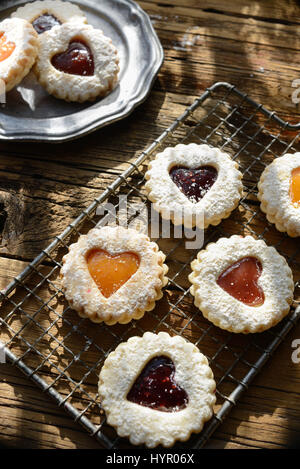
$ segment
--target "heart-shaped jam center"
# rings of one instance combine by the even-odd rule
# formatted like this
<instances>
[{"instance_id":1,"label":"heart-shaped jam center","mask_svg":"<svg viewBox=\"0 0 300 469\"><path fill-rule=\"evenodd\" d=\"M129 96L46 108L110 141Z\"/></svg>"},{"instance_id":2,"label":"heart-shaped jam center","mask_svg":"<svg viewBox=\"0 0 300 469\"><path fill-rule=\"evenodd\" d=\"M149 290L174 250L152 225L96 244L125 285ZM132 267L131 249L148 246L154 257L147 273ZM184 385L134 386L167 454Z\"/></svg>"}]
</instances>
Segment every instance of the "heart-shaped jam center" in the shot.
<instances>
[{"instance_id":1,"label":"heart-shaped jam center","mask_svg":"<svg viewBox=\"0 0 300 469\"><path fill-rule=\"evenodd\" d=\"M264 293L260 286L257 283L262 271L262 266L260 262L257 258L248 256L241 259L233 264L220 275L217 281L218 285L233 297L247 305L252 306L261 306L264 302Z\"/></svg>"},{"instance_id":2,"label":"heart-shaped jam center","mask_svg":"<svg viewBox=\"0 0 300 469\"><path fill-rule=\"evenodd\" d=\"M85 76L92 76L94 73L94 61L92 53L90 49L87 44L80 39L73 39L69 44L68 49L64 52L57 54L53 56L51 62L54 67L60 71L70 74Z\"/></svg>"},{"instance_id":3,"label":"heart-shaped jam center","mask_svg":"<svg viewBox=\"0 0 300 469\"><path fill-rule=\"evenodd\" d=\"M33 26L35 30L38 34L41 34L46 31L51 30L54 26L59 25L62 23L54 16L50 14L46 13L44 13L36 18L32 23Z\"/></svg>"},{"instance_id":4,"label":"heart-shaped jam center","mask_svg":"<svg viewBox=\"0 0 300 469\"><path fill-rule=\"evenodd\" d=\"M12 54L15 49L16 46L14 42L9 42L3 32L0 32L0 62L4 61L6 59Z\"/></svg>"},{"instance_id":5,"label":"heart-shaped jam center","mask_svg":"<svg viewBox=\"0 0 300 469\"><path fill-rule=\"evenodd\" d=\"M300 205L300 167L298 167L293 170L291 174L290 185L290 198L293 204Z\"/></svg>"},{"instance_id":6,"label":"heart-shaped jam center","mask_svg":"<svg viewBox=\"0 0 300 469\"><path fill-rule=\"evenodd\" d=\"M118 254L112 255L105 250L93 249L88 254L86 258L88 269L90 274L103 296L107 298L117 291L123 284L125 284L138 269L140 264L140 259L134 252L125 252Z\"/></svg>"},{"instance_id":7,"label":"heart-shaped jam center","mask_svg":"<svg viewBox=\"0 0 300 469\"><path fill-rule=\"evenodd\" d=\"M143 406L161 411L170 412L175 412L184 409L188 402L188 397L186 392L176 383L174 378L175 372L175 366L173 362L169 357L163 356L158 356L151 359L146 365L134 383L127 396L127 400Z\"/></svg>"},{"instance_id":8,"label":"heart-shaped jam center","mask_svg":"<svg viewBox=\"0 0 300 469\"><path fill-rule=\"evenodd\" d=\"M196 169L193 169L181 166L174 166L169 173L172 180L184 194L188 199L195 203L199 202L205 195L213 185L215 183L218 174L216 169L212 166L203 166Z\"/></svg>"}]
</instances>

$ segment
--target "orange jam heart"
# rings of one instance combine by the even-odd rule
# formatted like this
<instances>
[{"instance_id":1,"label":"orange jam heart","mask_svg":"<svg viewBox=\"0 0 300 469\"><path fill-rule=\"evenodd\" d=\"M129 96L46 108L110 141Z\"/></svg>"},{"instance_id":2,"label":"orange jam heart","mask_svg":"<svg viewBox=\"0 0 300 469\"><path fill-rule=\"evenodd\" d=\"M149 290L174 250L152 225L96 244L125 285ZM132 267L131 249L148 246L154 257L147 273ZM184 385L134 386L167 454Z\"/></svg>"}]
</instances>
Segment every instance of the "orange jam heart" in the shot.
<instances>
[{"instance_id":1,"label":"orange jam heart","mask_svg":"<svg viewBox=\"0 0 300 469\"><path fill-rule=\"evenodd\" d=\"M300 201L300 167L298 167L293 170L291 174L290 185L290 198L292 202L293 203L298 205L299 207Z\"/></svg>"},{"instance_id":2,"label":"orange jam heart","mask_svg":"<svg viewBox=\"0 0 300 469\"><path fill-rule=\"evenodd\" d=\"M146 407L166 412L175 412L184 409L188 402L188 397L186 392L175 382L175 366L173 362L169 357L163 356L158 356L151 359L145 366L133 385L127 396L127 400Z\"/></svg>"},{"instance_id":3,"label":"orange jam heart","mask_svg":"<svg viewBox=\"0 0 300 469\"><path fill-rule=\"evenodd\" d=\"M61 24L61 22L54 16L50 14L46 13L44 13L36 18L32 23L33 26L37 33L40 34L51 29L55 26Z\"/></svg>"},{"instance_id":4,"label":"orange jam heart","mask_svg":"<svg viewBox=\"0 0 300 469\"><path fill-rule=\"evenodd\" d=\"M12 54L15 49L16 46L14 42L7 42L7 39L4 33L2 32L0 32L0 62L4 61L6 59Z\"/></svg>"},{"instance_id":5,"label":"orange jam heart","mask_svg":"<svg viewBox=\"0 0 300 469\"><path fill-rule=\"evenodd\" d=\"M222 273L217 280L217 284L233 297L247 305L252 306L261 306L264 302L264 294L257 281L261 274L262 270L262 266L259 260L254 257L244 257L233 264Z\"/></svg>"},{"instance_id":6,"label":"orange jam heart","mask_svg":"<svg viewBox=\"0 0 300 469\"><path fill-rule=\"evenodd\" d=\"M84 76L92 76L94 73L94 61L92 53L89 47L84 41L79 38L78 39L74 38L69 44L68 48L65 52L54 55L51 60L52 64L56 69L65 73Z\"/></svg>"},{"instance_id":7,"label":"orange jam heart","mask_svg":"<svg viewBox=\"0 0 300 469\"><path fill-rule=\"evenodd\" d=\"M137 254L130 252L125 252L113 255L104 250L96 249L92 249L87 255L86 259L89 272L103 296L107 298L116 292L122 285L126 283L139 268L140 260Z\"/></svg>"},{"instance_id":8,"label":"orange jam heart","mask_svg":"<svg viewBox=\"0 0 300 469\"><path fill-rule=\"evenodd\" d=\"M169 172L170 176L173 181L177 186L184 194L188 198L194 203L199 202L210 189L216 181L218 174L217 170L212 166L203 166L195 169L189 168L182 166L175 166Z\"/></svg>"}]
</instances>

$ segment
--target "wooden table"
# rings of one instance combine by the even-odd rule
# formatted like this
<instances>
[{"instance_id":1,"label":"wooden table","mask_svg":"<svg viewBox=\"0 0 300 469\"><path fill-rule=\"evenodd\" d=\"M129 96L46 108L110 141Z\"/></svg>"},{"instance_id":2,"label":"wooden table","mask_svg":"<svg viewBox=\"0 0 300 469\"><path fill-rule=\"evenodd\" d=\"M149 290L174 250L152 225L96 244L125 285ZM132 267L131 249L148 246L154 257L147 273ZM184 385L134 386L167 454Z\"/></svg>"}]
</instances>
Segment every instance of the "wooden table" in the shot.
<instances>
[{"instance_id":1,"label":"wooden table","mask_svg":"<svg viewBox=\"0 0 300 469\"><path fill-rule=\"evenodd\" d=\"M300 6L296 0L285 1L209 0L205 2L198 0L150 0L137 2L150 16L165 51L165 60L149 98L127 118L78 141L55 146L43 144L0 143L0 289L4 286L57 235L120 173L127 158L136 156L156 137L207 87L218 81L228 81L291 122L300 122L299 107L292 102L292 81L300 78L299 56L300 52L299 24L300 20ZM209 442L207 448L288 448L294 440L300 441L300 365L292 361L292 341L300 338L300 323L280 347ZM0 441L6 445L30 448L98 448L99 444L19 371L8 364L2 364L0 384Z\"/></svg>"}]
</instances>

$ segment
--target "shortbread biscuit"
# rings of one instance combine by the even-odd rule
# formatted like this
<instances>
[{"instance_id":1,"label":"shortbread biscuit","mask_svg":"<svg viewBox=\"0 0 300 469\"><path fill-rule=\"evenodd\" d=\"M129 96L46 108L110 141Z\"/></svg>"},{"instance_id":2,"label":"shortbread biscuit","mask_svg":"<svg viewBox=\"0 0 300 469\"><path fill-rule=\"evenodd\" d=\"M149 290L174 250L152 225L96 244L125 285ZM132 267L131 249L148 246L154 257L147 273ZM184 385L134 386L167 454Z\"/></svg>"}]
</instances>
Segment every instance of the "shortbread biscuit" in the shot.
<instances>
[{"instance_id":1,"label":"shortbread biscuit","mask_svg":"<svg viewBox=\"0 0 300 469\"><path fill-rule=\"evenodd\" d=\"M81 317L85 317L96 323L104 322L109 325L117 323L127 323L132 319L140 319L145 312L153 309L156 301L163 297L162 289L167 283L166 273L168 269L164 262L165 256L158 248L157 244L150 241L147 236L133 229L128 229L121 227L106 226L93 229L86 235L81 235L77 242L71 245L68 252L63 259L63 266L61 270L64 293L71 307L76 310Z\"/></svg>"},{"instance_id":2,"label":"shortbread biscuit","mask_svg":"<svg viewBox=\"0 0 300 469\"><path fill-rule=\"evenodd\" d=\"M117 50L114 46L109 38L105 36L100 30L96 29L89 25L74 23L66 23L61 26L56 26L49 31L46 31L40 38L40 45L39 54L34 69L34 71L40 83L49 93L58 98L68 101L75 101L79 102L92 101L99 97L107 95L116 86L118 79L119 65L119 60ZM54 60L65 56L69 56L68 61L74 64L75 68L80 67L80 73L74 72L68 68L64 71L54 64ZM74 43L83 46L86 50L81 53L75 51L75 55L70 49ZM87 69L83 63L86 63Z\"/></svg>"},{"instance_id":3,"label":"shortbread biscuit","mask_svg":"<svg viewBox=\"0 0 300 469\"><path fill-rule=\"evenodd\" d=\"M92 101L99 97L103 97L113 90L118 81L119 63L118 53L111 40L100 31L89 25L74 23L66 23L61 26L56 26L40 36L40 48L34 71L41 85L51 94L58 98L68 101L81 102Z\"/></svg>"},{"instance_id":4,"label":"shortbread biscuit","mask_svg":"<svg viewBox=\"0 0 300 469\"><path fill-rule=\"evenodd\" d=\"M153 204L154 209L159 212L164 219L171 219L175 225L182 224L189 228L196 226L200 228L206 228L210 225L218 225L222 219L227 218L236 207L242 195L243 186L241 181L242 175L238 168L238 164L231 159L229 155L216 148L212 148L205 144L199 145L192 143L187 145L179 144L174 147L169 147L157 155L155 159L150 162L145 177L147 181L145 186L149 199Z\"/></svg>"},{"instance_id":5,"label":"shortbread biscuit","mask_svg":"<svg viewBox=\"0 0 300 469\"><path fill-rule=\"evenodd\" d=\"M298 169L300 175L300 152L292 154L286 154L273 160L273 162L263 171L258 184L258 198L261 203L261 209L266 215L269 222L274 223L278 231L285 232L291 237L296 237L300 236L300 208L299 197L293 198L293 184L295 188L298 184L300 191L300 177L296 175L293 183L293 176Z\"/></svg>"},{"instance_id":6,"label":"shortbread biscuit","mask_svg":"<svg viewBox=\"0 0 300 469\"><path fill-rule=\"evenodd\" d=\"M274 247L269 247L263 240L256 240L250 236L243 237L235 235L228 238L221 238L215 243L208 244L206 248L198 253L197 257L191 264L192 272L188 277L192 284L190 291L194 298L195 304L206 318L220 328L237 333L253 333L263 331L275 325L288 314L293 298L294 285L292 272L284 257L279 254Z\"/></svg>"},{"instance_id":7,"label":"shortbread biscuit","mask_svg":"<svg viewBox=\"0 0 300 469\"><path fill-rule=\"evenodd\" d=\"M0 78L5 84L5 91L7 92L19 84L22 80L29 72L36 58L38 51L38 36L30 23L22 19L15 18L13 19L6 19L0 23Z\"/></svg>"},{"instance_id":8,"label":"shortbread biscuit","mask_svg":"<svg viewBox=\"0 0 300 469\"><path fill-rule=\"evenodd\" d=\"M179 336L172 337L163 331L157 334L147 332L141 337L132 337L126 342L119 345L107 358L100 373L99 384L99 393L102 405L106 413L108 423L115 428L119 436L129 438L131 443L135 445L145 444L150 449L160 444L166 447L172 446L176 440L185 441L189 438L192 432L200 433L205 422L213 416L213 407L216 401L215 394L216 385L206 357L199 350L196 346Z\"/></svg>"}]
</instances>

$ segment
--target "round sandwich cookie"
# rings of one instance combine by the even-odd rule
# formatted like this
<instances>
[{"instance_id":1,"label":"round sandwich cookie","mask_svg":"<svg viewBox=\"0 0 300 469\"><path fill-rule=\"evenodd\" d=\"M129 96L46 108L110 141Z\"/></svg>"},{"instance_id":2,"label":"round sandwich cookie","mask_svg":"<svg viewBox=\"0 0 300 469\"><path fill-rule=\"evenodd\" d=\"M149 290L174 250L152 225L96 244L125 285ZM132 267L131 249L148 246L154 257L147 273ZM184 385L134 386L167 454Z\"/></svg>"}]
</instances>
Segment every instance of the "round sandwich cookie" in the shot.
<instances>
[{"instance_id":1,"label":"round sandwich cookie","mask_svg":"<svg viewBox=\"0 0 300 469\"><path fill-rule=\"evenodd\" d=\"M133 229L116 226L107 226L100 228L95 228L89 231L87 235L81 235L77 242L71 245L68 252L64 257L61 271L64 293L71 307L76 310L81 317L85 317L96 323L104 322L109 325L120 323L127 323L132 319L140 319L145 312L153 309L156 301L163 296L162 289L168 281L166 276L168 269L164 262L165 256L159 249L156 243L152 242L147 236Z\"/></svg>"},{"instance_id":2,"label":"round sandwich cookie","mask_svg":"<svg viewBox=\"0 0 300 469\"><path fill-rule=\"evenodd\" d=\"M39 39L39 52L35 66L34 71L40 84L52 95L60 99L72 102L94 101L95 99L104 97L114 89L118 82L119 60L117 51L110 38L106 37L101 30L93 28L92 26L74 22L69 22L59 26L55 26L41 35Z\"/></svg>"},{"instance_id":3,"label":"round sandwich cookie","mask_svg":"<svg viewBox=\"0 0 300 469\"><path fill-rule=\"evenodd\" d=\"M36 59L38 51L38 36L31 24L25 20L16 18L14 19L5 19L0 24L0 79L4 84L6 93L19 84L22 80L29 72Z\"/></svg>"},{"instance_id":4,"label":"round sandwich cookie","mask_svg":"<svg viewBox=\"0 0 300 469\"><path fill-rule=\"evenodd\" d=\"M300 152L292 154L286 154L273 160L273 162L263 171L258 184L258 198L261 203L261 209L266 215L269 222L274 223L278 231L285 232L291 237L296 237L300 236Z\"/></svg>"}]
</instances>

